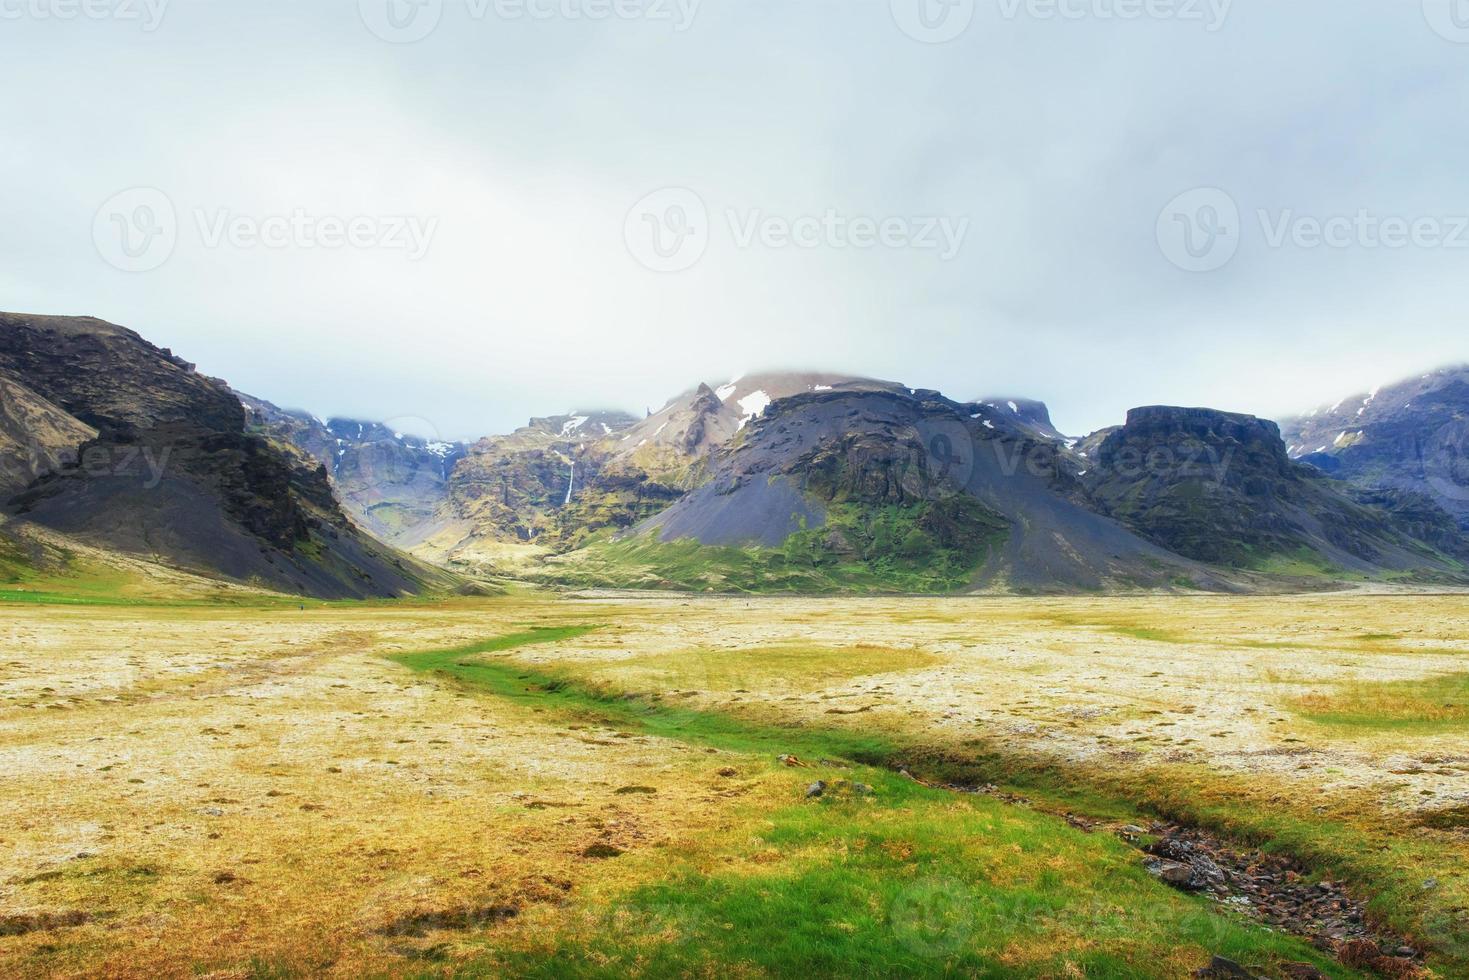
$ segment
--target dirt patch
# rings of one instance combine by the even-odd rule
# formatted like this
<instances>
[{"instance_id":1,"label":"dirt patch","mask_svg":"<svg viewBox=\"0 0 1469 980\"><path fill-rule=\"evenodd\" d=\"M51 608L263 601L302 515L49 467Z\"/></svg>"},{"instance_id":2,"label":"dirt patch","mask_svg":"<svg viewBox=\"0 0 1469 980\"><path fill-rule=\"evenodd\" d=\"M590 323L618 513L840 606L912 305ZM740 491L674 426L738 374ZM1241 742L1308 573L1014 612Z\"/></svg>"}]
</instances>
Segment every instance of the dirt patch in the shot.
<instances>
[{"instance_id":1,"label":"dirt patch","mask_svg":"<svg viewBox=\"0 0 1469 980\"><path fill-rule=\"evenodd\" d=\"M399 918L377 930L379 935L421 938L434 931L454 931L458 932L479 931L516 917L522 911L518 905L503 903L487 904L421 912Z\"/></svg>"},{"instance_id":2,"label":"dirt patch","mask_svg":"<svg viewBox=\"0 0 1469 980\"><path fill-rule=\"evenodd\" d=\"M1469 805L1432 810L1420 813L1415 820L1416 826L1448 831L1469 829Z\"/></svg>"},{"instance_id":3,"label":"dirt patch","mask_svg":"<svg viewBox=\"0 0 1469 980\"><path fill-rule=\"evenodd\" d=\"M0 937L16 937L35 932L45 932L80 926L92 921L92 916L84 912L74 910L57 913L39 913L20 915L0 916Z\"/></svg>"}]
</instances>

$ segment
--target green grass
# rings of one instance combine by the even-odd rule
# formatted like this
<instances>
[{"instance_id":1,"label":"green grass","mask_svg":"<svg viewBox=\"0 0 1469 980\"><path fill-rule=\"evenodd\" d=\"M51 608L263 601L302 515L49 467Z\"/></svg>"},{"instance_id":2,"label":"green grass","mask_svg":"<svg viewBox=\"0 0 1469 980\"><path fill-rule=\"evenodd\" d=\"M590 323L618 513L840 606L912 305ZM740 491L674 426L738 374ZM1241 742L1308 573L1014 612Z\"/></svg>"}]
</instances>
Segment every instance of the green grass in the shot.
<instances>
[{"instance_id":1,"label":"green grass","mask_svg":"<svg viewBox=\"0 0 1469 980\"><path fill-rule=\"evenodd\" d=\"M1381 682L1359 682L1338 685L1329 693L1307 695L1294 700L1291 705L1301 717L1323 725L1382 731L1451 732L1469 729L1469 674L1459 673L1412 680Z\"/></svg>"},{"instance_id":2,"label":"green grass","mask_svg":"<svg viewBox=\"0 0 1469 980\"><path fill-rule=\"evenodd\" d=\"M582 551L550 561L537 577L545 581L576 587L646 588L709 592L827 594L947 594L967 587L980 564L1003 539L1005 532L977 502L964 497L899 507L837 503L828 505L824 526L795 532L779 547L705 546L692 539L660 541L656 531L638 536L596 539ZM844 542L840 549L830 546L834 538Z\"/></svg>"},{"instance_id":3,"label":"green grass","mask_svg":"<svg viewBox=\"0 0 1469 980\"><path fill-rule=\"evenodd\" d=\"M1286 960L1312 962L1332 976L1354 976L1304 944L1223 914L1207 903L1172 892L1147 876L1135 851L1109 834L1083 834L1056 817L977 796L929 788L882 768L912 751L890 736L871 731L787 726L679 706L528 667L511 656L517 648L585 636L592 625L528 630L452 649L393 656L414 671L429 672L539 711L747 756L740 768L789 783L791 804L745 812L724 838L648 854L646 882L627 892L588 904L575 927L537 934L530 948L493 946L467 975L610 977L718 974L840 976L951 975L1006 977L1077 976L1108 978L1183 975L1217 953L1263 969ZM842 793L803 803L800 788L814 778L867 783L873 795ZM810 769L788 769L773 760L788 753L809 761Z\"/></svg>"},{"instance_id":4,"label":"green grass","mask_svg":"<svg viewBox=\"0 0 1469 980\"><path fill-rule=\"evenodd\" d=\"M1244 567L1262 574L1293 578L1320 579L1366 578L1360 575L1351 575L1331 563L1313 549L1301 547L1291 551L1279 552L1257 551L1242 563Z\"/></svg>"}]
</instances>

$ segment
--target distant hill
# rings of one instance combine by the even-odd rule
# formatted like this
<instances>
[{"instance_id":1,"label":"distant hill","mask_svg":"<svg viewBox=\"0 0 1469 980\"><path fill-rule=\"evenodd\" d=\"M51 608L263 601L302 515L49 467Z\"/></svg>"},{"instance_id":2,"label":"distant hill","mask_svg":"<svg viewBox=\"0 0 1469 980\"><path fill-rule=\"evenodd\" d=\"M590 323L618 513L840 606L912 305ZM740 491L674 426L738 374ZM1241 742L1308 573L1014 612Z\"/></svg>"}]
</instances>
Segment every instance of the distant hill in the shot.
<instances>
[{"instance_id":1,"label":"distant hill","mask_svg":"<svg viewBox=\"0 0 1469 980\"><path fill-rule=\"evenodd\" d=\"M1469 365L1436 371L1356 395L1281 424L1292 457L1344 482L1363 500L1387 508L1446 548L1454 548L1456 536L1469 531Z\"/></svg>"},{"instance_id":2,"label":"distant hill","mask_svg":"<svg viewBox=\"0 0 1469 980\"><path fill-rule=\"evenodd\" d=\"M343 509L363 527L382 540L400 548L415 545L448 496L449 479L457 463L467 455L468 447L462 443L432 439L397 431L381 423L341 418L321 419L304 412L282 409L259 398L238 394L246 409L248 429L295 447L325 469Z\"/></svg>"}]
</instances>

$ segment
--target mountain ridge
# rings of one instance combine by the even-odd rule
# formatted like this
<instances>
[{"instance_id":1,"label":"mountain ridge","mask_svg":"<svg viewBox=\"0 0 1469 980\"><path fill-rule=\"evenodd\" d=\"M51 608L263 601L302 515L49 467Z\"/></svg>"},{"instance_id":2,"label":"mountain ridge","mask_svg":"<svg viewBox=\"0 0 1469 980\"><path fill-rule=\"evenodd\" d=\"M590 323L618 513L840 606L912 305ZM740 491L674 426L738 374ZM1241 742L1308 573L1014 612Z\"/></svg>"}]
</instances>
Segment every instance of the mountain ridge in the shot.
<instances>
[{"instance_id":1,"label":"mountain ridge","mask_svg":"<svg viewBox=\"0 0 1469 980\"><path fill-rule=\"evenodd\" d=\"M232 389L128 329L96 319L0 314L0 482L13 526L29 522L99 545L293 591L348 595L409 593L443 573L393 552L398 546L439 567L573 584L635 582L695 587L1043 592L1154 589L1246 590L1358 580L1459 582L1469 548L1469 368L1443 369L1283 423L1207 408L1141 406L1122 423L1079 438L1059 432L1044 402L1012 395L956 401L937 391L828 371L763 372L688 388L642 418L612 409L535 416L517 430L464 443L403 432L412 425L311 416ZM1317 445L1349 416L1359 425Z\"/></svg>"}]
</instances>

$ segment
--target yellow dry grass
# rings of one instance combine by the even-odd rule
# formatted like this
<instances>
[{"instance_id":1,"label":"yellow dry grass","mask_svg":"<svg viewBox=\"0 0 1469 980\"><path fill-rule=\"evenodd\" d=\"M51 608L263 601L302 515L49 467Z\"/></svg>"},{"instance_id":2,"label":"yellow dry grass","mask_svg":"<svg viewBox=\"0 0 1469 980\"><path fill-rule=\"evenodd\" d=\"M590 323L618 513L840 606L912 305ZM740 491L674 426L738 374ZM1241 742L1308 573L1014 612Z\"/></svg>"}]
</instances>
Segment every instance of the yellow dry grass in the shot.
<instances>
[{"instance_id":1,"label":"yellow dry grass","mask_svg":"<svg viewBox=\"0 0 1469 980\"><path fill-rule=\"evenodd\" d=\"M575 929L590 896L610 896L660 875L660 853L695 853L759 824L759 813L799 793L800 771L731 780L717 772L732 761L704 748L613 730L589 729L528 708L470 694L386 660L389 653L455 646L540 625L606 624L576 640L514 651L517 660L636 690L679 690L683 703L907 734L958 745L978 734L1016 750L1107 766L1198 766L1316 794L1373 798L1384 813L1461 806L1469 799L1469 752L1456 731L1325 727L1297 713L1300 700L1363 684L1414 682L1466 669L1469 598L1339 595L1289 598L993 599L700 599L661 597L506 598L423 605L283 609L3 607L0 641L0 921L23 933L0 942L0 976L172 976L242 967L354 976L393 973L474 956L488 942L532 949L555 929ZM754 847L747 865L764 873L794 856ZM582 854L598 842L626 849L634 860L600 861ZM1000 877L1037 873L1018 859ZM655 786L657 794L618 794L627 785ZM1040 952L1010 950L1017 964Z\"/></svg>"}]
</instances>

